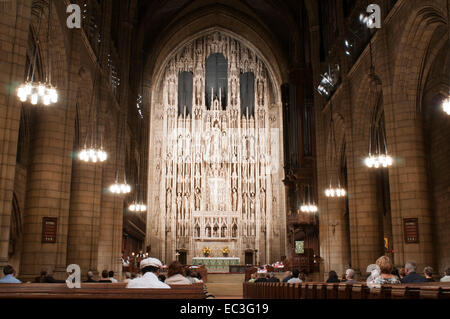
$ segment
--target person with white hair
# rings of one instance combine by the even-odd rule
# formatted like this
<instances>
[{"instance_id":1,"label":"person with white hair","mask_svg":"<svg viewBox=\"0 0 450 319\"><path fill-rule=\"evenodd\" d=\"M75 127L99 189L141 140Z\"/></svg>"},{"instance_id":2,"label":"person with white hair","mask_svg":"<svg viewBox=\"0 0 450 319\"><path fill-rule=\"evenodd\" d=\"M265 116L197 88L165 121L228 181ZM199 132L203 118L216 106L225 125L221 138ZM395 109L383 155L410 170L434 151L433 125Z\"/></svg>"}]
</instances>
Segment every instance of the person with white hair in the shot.
<instances>
[{"instance_id":1,"label":"person with white hair","mask_svg":"<svg viewBox=\"0 0 450 319\"><path fill-rule=\"evenodd\" d=\"M406 276L402 278L401 282L404 283L419 283L428 282L426 278L416 273L417 266L415 262L411 261L407 261L405 264L405 270Z\"/></svg>"},{"instance_id":2,"label":"person with white hair","mask_svg":"<svg viewBox=\"0 0 450 319\"><path fill-rule=\"evenodd\" d=\"M153 258L145 258L140 263L140 268L142 273L142 277L133 279L128 283L126 288L155 288L170 289L170 286L162 282L158 278L159 270L163 266L160 260Z\"/></svg>"},{"instance_id":3,"label":"person with white hair","mask_svg":"<svg viewBox=\"0 0 450 319\"><path fill-rule=\"evenodd\" d=\"M94 275L93 271L88 271L87 276L87 281L86 279L85 283L97 283L96 279L95 281L94 279Z\"/></svg>"},{"instance_id":4,"label":"person with white hair","mask_svg":"<svg viewBox=\"0 0 450 319\"><path fill-rule=\"evenodd\" d=\"M445 271L445 273L444 278L443 276L440 280L440 282L450 282L450 268L447 268Z\"/></svg>"},{"instance_id":5,"label":"person with white hair","mask_svg":"<svg viewBox=\"0 0 450 319\"><path fill-rule=\"evenodd\" d=\"M345 280L346 278L345 284L356 284L360 283L358 281L354 279L355 275L355 271L352 269L347 269L345 275Z\"/></svg>"}]
</instances>

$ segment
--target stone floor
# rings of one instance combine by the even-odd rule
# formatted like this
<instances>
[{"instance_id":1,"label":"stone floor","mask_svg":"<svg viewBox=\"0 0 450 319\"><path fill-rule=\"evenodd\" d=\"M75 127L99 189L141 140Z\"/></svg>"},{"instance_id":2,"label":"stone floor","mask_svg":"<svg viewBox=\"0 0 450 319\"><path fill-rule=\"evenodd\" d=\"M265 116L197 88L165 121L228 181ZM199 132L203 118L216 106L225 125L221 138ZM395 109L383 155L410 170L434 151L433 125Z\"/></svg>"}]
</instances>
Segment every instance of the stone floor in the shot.
<instances>
[{"instance_id":1,"label":"stone floor","mask_svg":"<svg viewBox=\"0 0 450 319\"><path fill-rule=\"evenodd\" d=\"M243 291L243 284L245 277L243 274L214 274L208 273L208 279L207 286L208 292L214 295L218 299L242 299Z\"/></svg>"}]
</instances>

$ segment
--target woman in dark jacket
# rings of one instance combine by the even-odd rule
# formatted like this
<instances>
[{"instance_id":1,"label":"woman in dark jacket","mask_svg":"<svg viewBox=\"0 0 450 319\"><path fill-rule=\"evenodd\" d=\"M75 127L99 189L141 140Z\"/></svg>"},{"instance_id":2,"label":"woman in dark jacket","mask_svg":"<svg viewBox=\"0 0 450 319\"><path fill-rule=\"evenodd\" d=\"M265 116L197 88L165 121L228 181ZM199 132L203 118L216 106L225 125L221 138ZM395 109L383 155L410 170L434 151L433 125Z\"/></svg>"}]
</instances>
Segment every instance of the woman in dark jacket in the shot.
<instances>
[{"instance_id":1,"label":"woman in dark jacket","mask_svg":"<svg viewBox=\"0 0 450 319\"><path fill-rule=\"evenodd\" d=\"M329 276L326 282L329 283L340 283L340 281L339 281L337 273L334 271L330 271L329 274Z\"/></svg>"}]
</instances>

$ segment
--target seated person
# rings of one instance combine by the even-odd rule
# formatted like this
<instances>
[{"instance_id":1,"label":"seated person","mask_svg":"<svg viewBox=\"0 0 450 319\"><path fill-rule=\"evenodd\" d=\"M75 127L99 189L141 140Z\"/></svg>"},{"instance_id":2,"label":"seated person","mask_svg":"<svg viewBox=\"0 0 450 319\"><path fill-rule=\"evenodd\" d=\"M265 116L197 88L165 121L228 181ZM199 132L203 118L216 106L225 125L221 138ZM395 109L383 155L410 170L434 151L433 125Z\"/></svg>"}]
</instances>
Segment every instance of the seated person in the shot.
<instances>
[{"instance_id":1,"label":"seated person","mask_svg":"<svg viewBox=\"0 0 450 319\"><path fill-rule=\"evenodd\" d=\"M340 279L339 281L338 276L336 272L332 270L329 272L329 276L326 282L329 283L340 283Z\"/></svg>"},{"instance_id":2,"label":"seated person","mask_svg":"<svg viewBox=\"0 0 450 319\"><path fill-rule=\"evenodd\" d=\"M450 282L450 268L447 268L445 271L445 273L444 278L443 276L440 280L440 282Z\"/></svg>"},{"instance_id":3,"label":"seated person","mask_svg":"<svg viewBox=\"0 0 450 319\"><path fill-rule=\"evenodd\" d=\"M189 285L193 283L183 275L185 275L184 268L181 263L177 262L179 261L174 261L169 265L168 272L168 277L165 281L166 284L171 285Z\"/></svg>"},{"instance_id":4,"label":"seated person","mask_svg":"<svg viewBox=\"0 0 450 319\"><path fill-rule=\"evenodd\" d=\"M266 274L264 273L258 273L257 277L258 275L258 277L255 281L255 283L263 283L267 282Z\"/></svg>"},{"instance_id":5,"label":"seated person","mask_svg":"<svg viewBox=\"0 0 450 319\"><path fill-rule=\"evenodd\" d=\"M166 276L162 274L161 273L158 277L158 278L161 282L165 282L166 278Z\"/></svg>"},{"instance_id":6,"label":"seated person","mask_svg":"<svg viewBox=\"0 0 450 319\"><path fill-rule=\"evenodd\" d=\"M185 271L186 277L192 284L197 283L201 282L196 278L196 273L193 273L191 269L187 268Z\"/></svg>"},{"instance_id":7,"label":"seated person","mask_svg":"<svg viewBox=\"0 0 450 319\"><path fill-rule=\"evenodd\" d=\"M392 274L393 267L392 262L391 262L389 257L385 256L381 256L376 262L376 264L379 268L380 272L380 274L371 280L370 283L373 284L379 285L386 284L401 284L401 283L398 277Z\"/></svg>"},{"instance_id":8,"label":"seated person","mask_svg":"<svg viewBox=\"0 0 450 319\"><path fill-rule=\"evenodd\" d=\"M52 275L48 274L48 272L46 268L43 268L41 271L40 276L35 278L35 283L65 283L65 281L63 280L58 280L54 279Z\"/></svg>"},{"instance_id":9,"label":"seated person","mask_svg":"<svg viewBox=\"0 0 450 319\"><path fill-rule=\"evenodd\" d=\"M268 277L268 282L272 282L279 283L280 281L275 275L273 272L269 274Z\"/></svg>"},{"instance_id":10,"label":"seated person","mask_svg":"<svg viewBox=\"0 0 450 319\"><path fill-rule=\"evenodd\" d=\"M256 273L252 273L251 276L251 277L248 282L250 283L254 283L255 282L257 277Z\"/></svg>"},{"instance_id":11,"label":"seated person","mask_svg":"<svg viewBox=\"0 0 450 319\"><path fill-rule=\"evenodd\" d=\"M171 287L166 284L158 279L159 272L162 266L161 261L155 258L147 258L142 260L140 264L142 274L142 277L136 278L132 280L128 283L126 288L153 288L170 289Z\"/></svg>"},{"instance_id":12,"label":"seated person","mask_svg":"<svg viewBox=\"0 0 450 319\"><path fill-rule=\"evenodd\" d=\"M99 283L112 283L112 282L109 278L109 272L106 270L104 270L102 271L101 280L99 280Z\"/></svg>"},{"instance_id":13,"label":"seated person","mask_svg":"<svg viewBox=\"0 0 450 319\"><path fill-rule=\"evenodd\" d=\"M294 269L292 273L292 278L286 282L289 283L295 284L298 283L302 283L302 281L299 277L300 275L300 271L298 269Z\"/></svg>"},{"instance_id":14,"label":"seated person","mask_svg":"<svg viewBox=\"0 0 450 319\"><path fill-rule=\"evenodd\" d=\"M114 271L109 271L109 278L112 283L118 283L118 280L114 278Z\"/></svg>"},{"instance_id":15,"label":"seated person","mask_svg":"<svg viewBox=\"0 0 450 319\"><path fill-rule=\"evenodd\" d=\"M345 279L345 283L348 284L358 284L359 282L354 279L355 275L355 271L352 269L348 269L346 270Z\"/></svg>"},{"instance_id":16,"label":"seated person","mask_svg":"<svg viewBox=\"0 0 450 319\"><path fill-rule=\"evenodd\" d=\"M416 263L412 261L409 261L405 263L405 270L406 276L402 278L401 282L404 283L419 283L428 282L425 277L422 276L416 273L416 269L417 267Z\"/></svg>"},{"instance_id":17,"label":"seated person","mask_svg":"<svg viewBox=\"0 0 450 319\"><path fill-rule=\"evenodd\" d=\"M433 268L428 266L424 268L424 273L425 277L428 282L435 282L435 281L432 276L433 276Z\"/></svg>"},{"instance_id":18,"label":"seated person","mask_svg":"<svg viewBox=\"0 0 450 319\"><path fill-rule=\"evenodd\" d=\"M92 271L88 271L87 275L88 279L84 282L87 283L95 283L98 281L94 280L94 273Z\"/></svg>"},{"instance_id":19,"label":"seated person","mask_svg":"<svg viewBox=\"0 0 450 319\"><path fill-rule=\"evenodd\" d=\"M0 283L22 283L21 281L16 278L16 273L14 269L11 265L8 265L3 268L3 272L5 276L0 280Z\"/></svg>"},{"instance_id":20,"label":"seated person","mask_svg":"<svg viewBox=\"0 0 450 319\"><path fill-rule=\"evenodd\" d=\"M292 273L290 271L286 271L285 273L285 277L283 278L282 282L287 283L292 277Z\"/></svg>"},{"instance_id":21,"label":"seated person","mask_svg":"<svg viewBox=\"0 0 450 319\"><path fill-rule=\"evenodd\" d=\"M128 272L123 273L125 274L125 277L124 282L128 283L129 282L131 281L131 274L132 273Z\"/></svg>"}]
</instances>

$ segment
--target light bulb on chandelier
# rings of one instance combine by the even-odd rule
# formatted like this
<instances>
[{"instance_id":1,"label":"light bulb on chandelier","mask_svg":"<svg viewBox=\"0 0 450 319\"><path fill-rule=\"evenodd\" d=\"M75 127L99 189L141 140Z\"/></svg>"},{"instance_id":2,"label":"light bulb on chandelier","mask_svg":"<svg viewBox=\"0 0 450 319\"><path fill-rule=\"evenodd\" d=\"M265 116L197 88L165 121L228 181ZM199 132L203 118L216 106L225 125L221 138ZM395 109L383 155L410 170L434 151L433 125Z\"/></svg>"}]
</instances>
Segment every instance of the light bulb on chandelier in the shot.
<instances>
[{"instance_id":1,"label":"light bulb on chandelier","mask_svg":"<svg viewBox=\"0 0 450 319\"><path fill-rule=\"evenodd\" d=\"M325 192L326 197L331 198L338 198L345 197L347 193L345 192L347 191L339 186L338 188L332 188L330 184L330 188L326 189Z\"/></svg>"},{"instance_id":2,"label":"light bulb on chandelier","mask_svg":"<svg viewBox=\"0 0 450 319\"><path fill-rule=\"evenodd\" d=\"M442 106L444 112L448 115L450 115L450 96L448 97L443 101Z\"/></svg>"},{"instance_id":3,"label":"light bulb on chandelier","mask_svg":"<svg viewBox=\"0 0 450 319\"><path fill-rule=\"evenodd\" d=\"M375 155L371 154L369 154L369 156L365 159L364 164L369 168L376 168L374 169L383 168L387 168L392 166L393 164L393 159L391 156L382 154Z\"/></svg>"},{"instance_id":4,"label":"light bulb on chandelier","mask_svg":"<svg viewBox=\"0 0 450 319\"><path fill-rule=\"evenodd\" d=\"M134 202L129 206L129 210L132 212L143 212L147 211L147 206L145 204L141 203Z\"/></svg>"},{"instance_id":5,"label":"light bulb on chandelier","mask_svg":"<svg viewBox=\"0 0 450 319\"><path fill-rule=\"evenodd\" d=\"M131 186L126 183L127 182L122 183L118 183L117 180L114 184L109 187L109 191L114 194L129 194L131 191Z\"/></svg>"},{"instance_id":6,"label":"light bulb on chandelier","mask_svg":"<svg viewBox=\"0 0 450 319\"><path fill-rule=\"evenodd\" d=\"M36 105L40 103L46 106L53 104L58 102L58 94L56 89L53 85L45 83L41 83L25 82L18 87L17 92L18 97L21 102L25 102L29 101L32 105Z\"/></svg>"},{"instance_id":7,"label":"light bulb on chandelier","mask_svg":"<svg viewBox=\"0 0 450 319\"><path fill-rule=\"evenodd\" d=\"M303 204L300 209L302 211L300 212L309 213L314 213L318 212L318 207L316 205L312 204Z\"/></svg>"},{"instance_id":8,"label":"light bulb on chandelier","mask_svg":"<svg viewBox=\"0 0 450 319\"><path fill-rule=\"evenodd\" d=\"M100 162L101 163L107 160L108 155L107 154L103 149L103 148L98 149L96 148L89 148L89 149L85 146L79 153L79 158L81 161L88 162L96 163Z\"/></svg>"}]
</instances>

